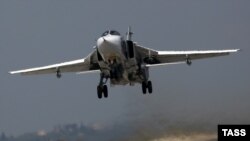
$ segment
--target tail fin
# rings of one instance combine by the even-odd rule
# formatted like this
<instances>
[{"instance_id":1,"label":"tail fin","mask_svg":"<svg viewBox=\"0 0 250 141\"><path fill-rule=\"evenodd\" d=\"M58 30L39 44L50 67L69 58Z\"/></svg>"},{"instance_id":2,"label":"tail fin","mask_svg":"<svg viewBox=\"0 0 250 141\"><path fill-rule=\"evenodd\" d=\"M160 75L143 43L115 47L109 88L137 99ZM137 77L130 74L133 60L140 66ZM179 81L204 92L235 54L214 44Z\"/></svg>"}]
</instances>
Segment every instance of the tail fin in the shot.
<instances>
[{"instance_id":1,"label":"tail fin","mask_svg":"<svg viewBox=\"0 0 250 141\"><path fill-rule=\"evenodd\" d=\"M130 27L129 25L128 30L126 34L127 36L127 40L132 40L132 36L133 32L131 32L131 25Z\"/></svg>"}]
</instances>

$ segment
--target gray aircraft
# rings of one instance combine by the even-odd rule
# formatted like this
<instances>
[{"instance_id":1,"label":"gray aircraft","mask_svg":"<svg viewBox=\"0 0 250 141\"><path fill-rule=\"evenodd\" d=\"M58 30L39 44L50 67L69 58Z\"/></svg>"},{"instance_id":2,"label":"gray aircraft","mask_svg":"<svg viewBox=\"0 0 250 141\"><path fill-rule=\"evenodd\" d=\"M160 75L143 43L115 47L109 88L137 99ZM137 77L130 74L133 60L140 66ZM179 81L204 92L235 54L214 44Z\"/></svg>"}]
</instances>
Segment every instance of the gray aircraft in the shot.
<instances>
[{"instance_id":1,"label":"gray aircraft","mask_svg":"<svg viewBox=\"0 0 250 141\"><path fill-rule=\"evenodd\" d=\"M133 41L131 38L132 34L130 26L126 35L126 39L120 35L120 33L114 30L109 30L105 31L97 41L96 46L94 46L94 51L90 53L87 57L81 59L55 64L46 66L14 71L8 72L11 74L33 75L44 74L56 74L57 77L60 78L62 73L69 72L85 73L96 72L100 72L100 79L99 83L97 87L97 94L98 98L108 97L108 88L106 84L109 78L110 80L110 85L133 85L137 83L141 84L143 94L152 93L153 90L152 83L149 79L149 67L154 66L174 64L185 63L188 65L191 65L191 60L207 58L228 55L231 53L239 51L239 49L214 50L210 50L198 51L197 50L191 51L160 51L144 47Z\"/></svg>"}]
</instances>

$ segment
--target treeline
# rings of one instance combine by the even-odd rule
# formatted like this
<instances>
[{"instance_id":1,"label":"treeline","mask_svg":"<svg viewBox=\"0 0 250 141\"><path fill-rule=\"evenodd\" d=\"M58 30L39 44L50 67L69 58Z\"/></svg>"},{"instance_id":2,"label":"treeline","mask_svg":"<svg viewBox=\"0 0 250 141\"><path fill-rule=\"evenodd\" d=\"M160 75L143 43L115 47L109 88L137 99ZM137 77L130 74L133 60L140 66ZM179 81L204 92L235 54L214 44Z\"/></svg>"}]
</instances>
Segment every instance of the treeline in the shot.
<instances>
[{"instance_id":1,"label":"treeline","mask_svg":"<svg viewBox=\"0 0 250 141\"><path fill-rule=\"evenodd\" d=\"M17 137L9 136L11 137L6 136L5 133L2 133L0 139L0 141L81 141L86 140L91 141L98 140L99 137L102 133L102 131L97 128L90 126L81 125L73 124L67 124L69 125L60 126L56 126L52 131L48 132L44 131L40 131L32 133L28 133L21 135Z\"/></svg>"}]
</instances>

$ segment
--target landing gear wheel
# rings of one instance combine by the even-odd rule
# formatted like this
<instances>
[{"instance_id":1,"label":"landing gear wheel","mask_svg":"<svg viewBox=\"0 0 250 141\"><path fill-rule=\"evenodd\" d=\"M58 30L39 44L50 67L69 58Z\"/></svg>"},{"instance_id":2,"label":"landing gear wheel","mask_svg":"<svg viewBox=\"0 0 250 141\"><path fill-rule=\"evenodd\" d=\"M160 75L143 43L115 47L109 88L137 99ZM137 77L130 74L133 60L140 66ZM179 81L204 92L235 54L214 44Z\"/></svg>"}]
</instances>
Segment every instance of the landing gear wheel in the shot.
<instances>
[{"instance_id":1,"label":"landing gear wheel","mask_svg":"<svg viewBox=\"0 0 250 141\"><path fill-rule=\"evenodd\" d=\"M151 94L153 92L152 83L151 81L143 81L142 84L142 90L143 94L146 94L147 92L148 89L148 93Z\"/></svg>"},{"instance_id":2,"label":"landing gear wheel","mask_svg":"<svg viewBox=\"0 0 250 141\"><path fill-rule=\"evenodd\" d=\"M142 90L143 94L146 94L147 86L145 81L143 81L142 84Z\"/></svg>"},{"instance_id":3,"label":"landing gear wheel","mask_svg":"<svg viewBox=\"0 0 250 141\"><path fill-rule=\"evenodd\" d=\"M105 98L109 97L108 96L108 90L107 85L104 85L103 88L103 93Z\"/></svg>"},{"instance_id":4,"label":"landing gear wheel","mask_svg":"<svg viewBox=\"0 0 250 141\"><path fill-rule=\"evenodd\" d=\"M153 90L152 87L152 82L150 81L149 80L147 85L148 89L148 92L151 94Z\"/></svg>"},{"instance_id":5,"label":"landing gear wheel","mask_svg":"<svg viewBox=\"0 0 250 141\"><path fill-rule=\"evenodd\" d=\"M109 77L104 75L106 74L102 73L100 75L100 81L98 86L97 87L97 95L100 100L102 98L102 94L106 99L108 96L108 90L107 85L105 85L108 79L108 78ZM105 78L105 82L104 80Z\"/></svg>"},{"instance_id":6,"label":"landing gear wheel","mask_svg":"<svg viewBox=\"0 0 250 141\"><path fill-rule=\"evenodd\" d=\"M101 86L97 86L97 95L100 100L102 97L102 91L103 91Z\"/></svg>"}]
</instances>

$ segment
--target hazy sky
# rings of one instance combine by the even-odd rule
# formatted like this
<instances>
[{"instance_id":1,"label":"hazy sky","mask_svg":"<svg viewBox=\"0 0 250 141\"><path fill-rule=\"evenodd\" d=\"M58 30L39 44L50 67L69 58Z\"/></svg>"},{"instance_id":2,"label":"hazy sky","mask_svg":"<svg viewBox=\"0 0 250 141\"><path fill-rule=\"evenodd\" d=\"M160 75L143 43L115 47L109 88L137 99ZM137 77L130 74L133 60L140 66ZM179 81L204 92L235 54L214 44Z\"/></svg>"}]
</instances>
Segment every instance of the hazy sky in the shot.
<instances>
[{"instance_id":1,"label":"hazy sky","mask_svg":"<svg viewBox=\"0 0 250 141\"><path fill-rule=\"evenodd\" d=\"M249 52L250 42L250 1L246 0L188 0L160 0L156 1L148 0L140 1L128 0L124 1L108 0L99 1L87 0L82 1L78 0L0 0L0 7L0 132L17 135L42 129L49 130L54 126L59 124L78 123L92 124L93 123L108 124L130 120L142 120L161 116L168 120L191 122L199 121L209 122L215 129L218 123L250 123L250 73L250 56ZM109 98L100 100L97 98L96 89L99 79L99 74L86 74L82 75L70 74L64 74L61 80L54 75L28 76L10 75L6 72L13 70L46 65L82 58L89 54L93 49L92 47L96 44L95 40L107 29L115 29L124 35L130 24L134 33L133 39L140 44L150 48L162 50L222 49L241 48L242 52L223 57L194 61L191 67L184 65L177 65L158 67L150 69L150 77L153 83L154 95L142 95L141 85L109 88Z\"/></svg>"}]
</instances>

